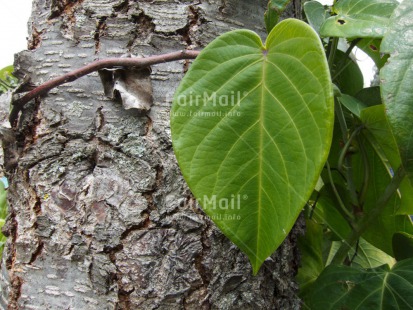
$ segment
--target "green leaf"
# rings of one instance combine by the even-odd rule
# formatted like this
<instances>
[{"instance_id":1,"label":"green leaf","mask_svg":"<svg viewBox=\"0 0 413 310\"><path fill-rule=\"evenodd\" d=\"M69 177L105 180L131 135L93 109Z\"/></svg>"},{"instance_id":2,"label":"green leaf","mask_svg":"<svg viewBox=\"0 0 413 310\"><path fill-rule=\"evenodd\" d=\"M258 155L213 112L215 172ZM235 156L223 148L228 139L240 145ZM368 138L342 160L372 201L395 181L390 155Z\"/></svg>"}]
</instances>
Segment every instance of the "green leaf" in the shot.
<instances>
[{"instance_id":1,"label":"green leaf","mask_svg":"<svg viewBox=\"0 0 413 310\"><path fill-rule=\"evenodd\" d=\"M381 52L389 53L391 56L387 64L381 69L380 74L383 101L386 107L387 116L398 146L404 168L411 183L413 184L413 145L412 141L413 131L413 90L412 86L413 82L413 36L412 31L413 9L413 5L412 1L403 1L395 11L392 17L392 21L389 32L384 37L381 47Z\"/></svg>"},{"instance_id":2,"label":"green leaf","mask_svg":"<svg viewBox=\"0 0 413 310\"><path fill-rule=\"evenodd\" d=\"M8 66L3 68L0 70L0 79L5 80L10 76L12 76L12 72L14 71L14 67L12 66Z\"/></svg>"},{"instance_id":3,"label":"green leaf","mask_svg":"<svg viewBox=\"0 0 413 310\"><path fill-rule=\"evenodd\" d=\"M0 219L5 219L7 215L7 191L6 191L2 182L0 182Z\"/></svg>"},{"instance_id":4,"label":"green leaf","mask_svg":"<svg viewBox=\"0 0 413 310\"><path fill-rule=\"evenodd\" d=\"M385 264L392 266L396 263L395 259L391 256L382 251L368 242L361 237L358 244L357 249L352 249L349 253L349 260L354 256L354 260L352 262L352 267L367 268L375 268Z\"/></svg>"},{"instance_id":5,"label":"green leaf","mask_svg":"<svg viewBox=\"0 0 413 310\"><path fill-rule=\"evenodd\" d=\"M249 258L256 274L264 260L275 251L287 235L312 192L329 151L333 125L333 99L331 82L324 50L318 37L312 28L302 21L287 19L278 24L270 33L264 46L256 33L246 30L237 30L222 35L209 44L196 59L182 81L175 95L171 115L171 124L173 147L183 175L193 193L206 212L226 236L232 240Z\"/></svg>"},{"instance_id":6,"label":"green leaf","mask_svg":"<svg viewBox=\"0 0 413 310\"><path fill-rule=\"evenodd\" d=\"M368 107L362 111L360 117L367 130L371 133L380 147L383 151L385 156L388 160L390 165L393 169L397 169L400 165L401 161L400 156L395 138L392 132L387 118L385 113L385 109L384 105L375 105L377 106Z\"/></svg>"},{"instance_id":7,"label":"green leaf","mask_svg":"<svg viewBox=\"0 0 413 310\"><path fill-rule=\"evenodd\" d=\"M390 255L393 256L392 241L393 233L402 231L413 234L413 226L410 217L406 215L398 215L401 205L399 193L395 193L391 198L384 209L372 225L369 225L362 236L368 242ZM378 155L373 147L364 138L360 137L360 147L364 147L368 161L369 171L369 179L362 212L367 213L376 208L376 203L379 198L383 194L391 179L391 173ZM356 186L359 190L364 180L364 164L360 152L352 155L354 177Z\"/></svg>"},{"instance_id":8,"label":"green leaf","mask_svg":"<svg viewBox=\"0 0 413 310\"><path fill-rule=\"evenodd\" d=\"M306 222L306 231L305 235L299 238L298 243L300 251L301 257L301 265L298 271L297 280L300 286L300 294L306 294L306 288L310 286L310 284L314 282L324 269L323 255L323 226L317 223L312 220L308 219Z\"/></svg>"},{"instance_id":9,"label":"green leaf","mask_svg":"<svg viewBox=\"0 0 413 310\"><path fill-rule=\"evenodd\" d=\"M13 76L14 67L12 66L8 66L0 70L0 94L16 87L17 85L18 80L17 78Z\"/></svg>"},{"instance_id":10,"label":"green leaf","mask_svg":"<svg viewBox=\"0 0 413 310\"><path fill-rule=\"evenodd\" d=\"M337 49L334 62L334 68L332 73L334 78L334 81L342 92L349 95L354 96L361 90L363 89L364 82L363 75L359 67L355 61L353 61L350 57L346 56L344 52Z\"/></svg>"},{"instance_id":11,"label":"green leaf","mask_svg":"<svg viewBox=\"0 0 413 310\"><path fill-rule=\"evenodd\" d=\"M398 262L391 269L387 264L376 268L368 269L361 269L345 266L332 265L327 267L317 280L312 286L313 289L312 294L308 295L305 301L307 308L312 309L334 310L341 309L373 309L378 310L401 309L412 309L413 301L413 296L412 292L413 288L413 259L409 259Z\"/></svg>"},{"instance_id":12,"label":"green leaf","mask_svg":"<svg viewBox=\"0 0 413 310\"><path fill-rule=\"evenodd\" d=\"M371 244L364 239L360 237L358 244L352 248L349 252L347 256L347 261L350 262L352 267L363 268L375 268L380 266L384 264L388 264L389 266L393 266L396 262L394 258ZM340 247L343 242L335 241L331 245L330 253L327 260L326 265L330 264L334 256Z\"/></svg>"},{"instance_id":13,"label":"green leaf","mask_svg":"<svg viewBox=\"0 0 413 310\"><path fill-rule=\"evenodd\" d=\"M385 33L389 23L389 19L393 11L399 3L395 0L339 0L333 7L333 11L336 15L329 18L322 24L320 31L321 36L328 37L362 38L381 38Z\"/></svg>"},{"instance_id":14,"label":"green leaf","mask_svg":"<svg viewBox=\"0 0 413 310\"><path fill-rule=\"evenodd\" d=\"M340 102L342 104L351 112L358 117L360 117L361 111L367 107L365 104L356 98L349 95L343 94L341 96L337 98Z\"/></svg>"},{"instance_id":15,"label":"green leaf","mask_svg":"<svg viewBox=\"0 0 413 310\"><path fill-rule=\"evenodd\" d=\"M367 108L361 112L361 119L366 128L371 135L366 136L385 165L394 170L401 165L401 160L396 141L391 129L385 113L385 109L384 105L379 105ZM401 183L399 189L399 193L401 200L400 207L396 210L396 214L404 214L406 215L413 214L413 188L408 179L405 178Z\"/></svg>"},{"instance_id":16,"label":"green leaf","mask_svg":"<svg viewBox=\"0 0 413 310\"><path fill-rule=\"evenodd\" d=\"M0 181L0 257L3 250L4 244L7 239L1 232L1 228L2 228L5 222L5 219L7 215L7 192L5 189L3 182Z\"/></svg>"},{"instance_id":17,"label":"green leaf","mask_svg":"<svg viewBox=\"0 0 413 310\"><path fill-rule=\"evenodd\" d=\"M393 235L393 249L396 259L399 261L410 258L413 258L413 235L408 234L403 232L398 232Z\"/></svg>"},{"instance_id":18,"label":"green leaf","mask_svg":"<svg viewBox=\"0 0 413 310\"><path fill-rule=\"evenodd\" d=\"M291 1L292 0L269 0L267 10L264 15L264 19L266 27L267 33L270 33L271 31L275 26L278 22L280 17L284 11L286 7Z\"/></svg>"},{"instance_id":19,"label":"green leaf","mask_svg":"<svg viewBox=\"0 0 413 310\"><path fill-rule=\"evenodd\" d=\"M364 51L374 62L378 69L382 68L387 61L387 60L389 56L388 54L383 54L380 52L381 40L379 39L366 38L361 40L357 43L357 47Z\"/></svg>"},{"instance_id":20,"label":"green leaf","mask_svg":"<svg viewBox=\"0 0 413 310\"><path fill-rule=\"evenodd\" d=\"M370 106L378 105L382 103L381 99L380 88L381 87L375 86L372 87L364 88L358 92L355 96L358 100L362 101L365 105Z\"/></svg>"},{"instance_id":21,"label":"green leaf","mask_svg":"<svg viewBox=\"0 0 413 310\"><path fill-rule=\"evenodd\" d=\"M340 240L344 239L351 233L351 229L348 223L338 209L338 204L331 188L331 184L326 184L324 188L320 191L320 195L316 205L313 212L313 218L319 223L325 223L333 233L334 240ZM344 193L345 191L340 189L340 188L336 183L335 187L339 190L340 194ZM344 194L339 196L344 197Z\"/></svg>"},{"instance_id":22,"label":"green leaf","mask_svg":"<svg viewBox=\"0 0 413 310\"><path fill-rule=\"evenodd\" d=\"M305 1L303 8L309 24L317 33L319 33L321 25L322 25L329 15L329 11L327 7L323 6L320 2L316 1L307 1L306 3Z\"/></svg>"}]
</instances>

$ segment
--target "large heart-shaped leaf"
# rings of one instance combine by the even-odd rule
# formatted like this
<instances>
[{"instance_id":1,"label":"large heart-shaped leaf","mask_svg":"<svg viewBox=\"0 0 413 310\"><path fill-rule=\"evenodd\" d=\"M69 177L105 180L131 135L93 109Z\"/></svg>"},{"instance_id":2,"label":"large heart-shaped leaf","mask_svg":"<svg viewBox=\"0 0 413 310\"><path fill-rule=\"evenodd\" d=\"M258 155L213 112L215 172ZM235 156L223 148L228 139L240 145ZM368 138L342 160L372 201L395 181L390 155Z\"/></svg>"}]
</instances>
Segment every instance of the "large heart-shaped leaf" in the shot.
<instances>
[{"instance_id":1,"label":"large heart-shaped leaf","mask_svg":"<svg viewBox=\"0 0 413 310\"><path fill-rule=\"evenodd\" d=\"M325 310L348 309L373 309L377 310L400 309L411 309L413 304L413 296L412 292L413 288L413 259L407 259L397 263L391 268L387 265L371 269L361 269L344 266L331 265L326 268L312 286L313 290L306 297L305 303L308 309L321 309Z\"/></svg>"},{"instance_id":2,"label":"large heart-shaped leaf","mask_svg":"<svg viewBox=\"0 0 413 310\"><path fill-rule=\"evenodd\" d=\"M171 115L171 123L173 147L184 178L206 212L221 230L227 236L249 257L255 274L262 263L282 242L290 230L316 184L330 147L333 124L333 101L332 86L324 51L318 36L310 26L298 20L289 19L281 22L270 32L265 47L256 33L246 30L237 30L222 35L209 44L196 59L182 81L175 95Z\"/></svg>"},{"instance_id":3,"label":"large heart-shaped leaf","mask_svg":"<svg viewBox=\"0 0 413 310\"><path fill-rule=\"evenodd\" d=\"M412 83L413 85L413 37L412 33L413 21L413 2L409 0L401 3L392 16L392 23L389 31L385 36L381 45L381 52L389 53L391 56L388 62L380 71L382 95L391 128L398 144L403 165L412 184L413 184L413 92Z\"/></svg>"},{"instance_id":4,"label":"large heart-shaped leaf","mask_svg":"<svg viewBox=\"0 0 413 310\"><path fill-rule=\"evenodd\" d=\"M339 0L333 7L333 11L336 15L329 18L325 21L321 27L320 32L321 35L327 37L363 38L382 38L386 31L391 14L398 4L398 0Z\"/></svg>"}]
</instances>

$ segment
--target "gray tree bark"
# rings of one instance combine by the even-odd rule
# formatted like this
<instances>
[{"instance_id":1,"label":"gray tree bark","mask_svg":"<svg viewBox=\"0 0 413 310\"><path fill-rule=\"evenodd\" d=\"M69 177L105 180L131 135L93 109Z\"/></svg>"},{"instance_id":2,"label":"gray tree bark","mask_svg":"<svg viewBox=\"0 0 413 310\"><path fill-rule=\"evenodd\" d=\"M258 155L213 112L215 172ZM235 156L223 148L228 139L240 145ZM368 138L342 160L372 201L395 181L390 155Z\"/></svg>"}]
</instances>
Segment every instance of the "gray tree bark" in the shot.
<instances>
[{"instance_id":1,"label":"gray tree bark","mask_svg":"<svg viewBox=\"0 0 413 310\"><path fill-rule=\"evenodd\" d=\"M203 213L191 194L181 175L171 146L169 116L172 95L189 65L187 60L153 66L151 76L153 106L148 114L140 114L123 108L120 102L106 98L98 74L92 74L53 90L49 94L30 103L21 114L16 132L16 141L5 148L5 164L11 185L9 191L9 216L3 232L9 237L1 265L1 307L11 309L297 309L300 305L294 276L300 262L295 240L303 230L302 224L296 226L276 253L266 261L258 275L254 277L247 259L214 225ZM95 60L130 53L137 55L153 55L190 48L201 48L222 32L241 27L252 29L264 37L263 16L267 1L229 0L176 1L88 0L34 0L30 27L29 50L16 55L15 66L20 76L36 85ZM293 5L288 14L295 14Z\"/></svg>"}]
</instances>

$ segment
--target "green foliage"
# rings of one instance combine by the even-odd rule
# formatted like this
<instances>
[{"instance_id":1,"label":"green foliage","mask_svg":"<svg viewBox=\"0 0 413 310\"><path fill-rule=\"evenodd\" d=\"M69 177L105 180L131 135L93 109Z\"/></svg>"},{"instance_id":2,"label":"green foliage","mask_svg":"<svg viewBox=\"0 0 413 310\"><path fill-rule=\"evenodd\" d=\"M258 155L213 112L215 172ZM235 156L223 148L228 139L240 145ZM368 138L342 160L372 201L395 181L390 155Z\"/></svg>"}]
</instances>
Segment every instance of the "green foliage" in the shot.
<instances>
[{"instance_id":1,"label":"green foliage","mask_svg":"<svg viewBox=\"0 0 413 310\"><path fill-rule=\"evenodd\" d=\"M4 225L7 214L7 191L5 190L3 182L0 181L0 255L3 251L4 245L6 241L6 237L1 233L1 229Z\"/></svg>"},{"instance_id":2,"label":"green foliage","mask_svg":"<svg viewBox=\"0 0 413 310\"><path fill-rule=\"evenodd\" d=\"M9 66L0 70L0 94L1 94L16 87L17 85L18 80L11 74L14 70L13 66Z\"/></svg>"},{"instance_id":3,"label":"green foliage","mask_svg":"<svg viewBox=\"0 0 413 310\"><path fill-rule=\"evenodd\" d=\"M411 294L413 287L413 259L408 259L397 263L391 268L387 265L374 268L362 269L352 267L335 265L327 267L314 283L314 289L306 299L306 306L310 309L334 310L339 309L378 309L382 310L395 309L411 309L413 304L413 294Z\"/></svg>"},{"instance_id":4,"label":"green foliage","mask_svg":"<svg viewBox=\"0 0 413 310\"><path fill-rule=\"evenodd\" d=\"M332 10L336 15L330 17L322 24L320 31L321 36L326 37L362 38L381 38L387 30L390 20L390 16L398 4L398 0L339 0L332 8Z\"/></svg>"},{"instance_id":5,"label":"green foliage","mask_svg":"<svg viewBox=\"0 0 413 310\"><path fill-rule=\"evenodd\" d=\"M387 61L389 56L388 54L384 54L380 52L381 46L381 39L363 38L365 39L361 39L357 44L358 49L359 48L363 51L373 60L378 69L382 68Z\"/></svg>"},{"instance_id":6,"label":"green foliage","mask_svg":"<svg viewBox=\"0 0 413 310\"><path fill-rule=\"evenodd\" d=\"M291 1L292 0L269 0L267 10L264 15L264 19L266 27L267 32L270 33L271 31L275 26L278 22L280 17L284 11L286 7Z\"/></svg>"},{"instance_id":7,"label":"green foliage","mask_svg":"<svg viewBox=\"0 0 413 310\"><path fill-rule=\"evenodd\" d=\"M335 80L335 84L340 88L341 92L353 96L363 89L364 79L361 71L356 62L339 50L337 50L335 54L333 70L332 71L332 75Z\"/></svg>"},{"instance_id":8,"label":"green foliage","mask_svg":"<svg viewBox=\"0 0 413 310\"><path fill-rule=\"evenodd\" d=\"M318 34L322 25L329 16L329 11L327 7L323 6L320 2L316 1L307 1L306 3L305 1L303 8L309 24Z\"/></svg>"},{"instance_id":9,"label":"green foliage","mask_svg":"<svg viewBox=\"0 0 413 310\"><path fill-rule=\"evenodd\" d=\"M313 1L305 2L304 9L310 26L295 20L286 20L272 28L279 16L266 16L266 22L271 18L270 31L265 47L258 36L251 31L239 30L222 35L206 47L192 65L177 91L171 113L171 123L173 146L184 177L193 193L212 220L251 260L253 274L257 273L262 263L284 239L301 210L305 207L307 232L299 241L303 261L297 277L305 305L311 309L413 309L412 291L413 287L413 224L410 216L413 212L413 49L412 21L413 17L413 2L406 0L399 5L396 0L339 0L331 9ZM363 88L362 72L350 55L355 45L364 50L380 69L381 86ZM345 38L349 44L346 53L338 49L339 36ZM234 98L230 102L218 98ZM335 119L333 123L333 94Z\"/></svg>"},{"instance_id":10,"label":"green foliage","mask_svg":"<svg viewBox=\"0 0 413 310\"><path fill-rule=\"evenodd\" d=\"M395 258L399 261L410 258L413 258L413 235L403 232L398 232L393 235L392 244L393 242L393 249L395 256Z\"/></svg>"},{"instance_id":11,"label":"green foliage","mask_svg":"<svg viewBox=\"0 0 413 310\"><path fill-rule=\"evenodd\" d=\"M375 151L381 159L389 172L394 167L401 167L401 160L400 155L395 138L391 129L388 119L386 115L385 106L382 104L364 109L361 113L361 119L367 130L366 135L368 139ZM402 214L406 215L413 214L413 188L408 179L404 179L399 186L399 191L402 198L399 205L396 206L395 214Z\"/></svg>"},{"instance_id":12,"label":"green foliage","mask_svg":"<svg viewBox=\"0 0 413 310\"><path fill-rule=\"evenodd\" d=\"M343 94L337 98L341 104L345 107L353 114L358 117L360 117L361 112L367 107L365 103L352 96L344 94Z\"/></svg>"},{"instance_id":13,"label":"green foliage","mask_svg":"<svg viewBox=\"0 0 413 310\"><path fill-rule=\"evenodd\" d=\"M392 22L389 31L384 37L381 46L381 52L388 53L391 55L388 63L384 66L380 72L382 95L390 125L395 136L399 149L403 165L411 182L413 183L413 145L412 141L413 131L413 90L412 86L413 80L413 36L411 22L413 19L413 6L411 1L403 1L395 11L392 17Z\"/></svg>"},{"instance_id":14,"label":"green foliage","mask_svg":"<svg viewBox=\"0 0 413 310\"><path fill-rule=\"evenodd\" d=\"M311 194L325 161L331 141L333 114L333 97L328 68L323 49L315 32L305 22L289 19L278 24L269 35L265 47L256 34L245 30L239 30L227 33L217 38L203 50L184 78L175 96L171 121L173 145L182 173L193 193L199 200L205 211L225 234L247 254L256 273L264 260L279 246L292 227L299 213ZM226 208L221 204L234 198L241 197L239 206ZM239 220L228 221L231 216Z\"/></svg>"}]
</instances>

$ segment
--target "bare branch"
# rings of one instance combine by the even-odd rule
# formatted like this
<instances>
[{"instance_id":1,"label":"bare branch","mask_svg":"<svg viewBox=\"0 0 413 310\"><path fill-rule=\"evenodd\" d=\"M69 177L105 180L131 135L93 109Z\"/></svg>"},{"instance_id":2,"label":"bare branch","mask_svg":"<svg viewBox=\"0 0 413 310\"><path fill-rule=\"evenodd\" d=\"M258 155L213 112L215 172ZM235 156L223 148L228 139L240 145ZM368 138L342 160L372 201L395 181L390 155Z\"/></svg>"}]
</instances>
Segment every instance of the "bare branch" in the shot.
<instances>
[{"instance_id":1,"label":"bare branch","mask_svg":"<svg viewBox=\"0 0 413 310\"><path fill-rule=\"evenodd\" d=\"M105 68L122 67L148 67L152 65L184 59L195 59L198 55L200 51L186 50L174 52L166 54L153 56L142 58L109 58L95 61L81 68L77 69L59 77L50 80L30 91L16 101L12 102L13 108L8 119L14 128L18 115L26 103L39 96L46 94L52 89L58 86L75 80L85 75Z\"/></svg>"}]
</instances>

